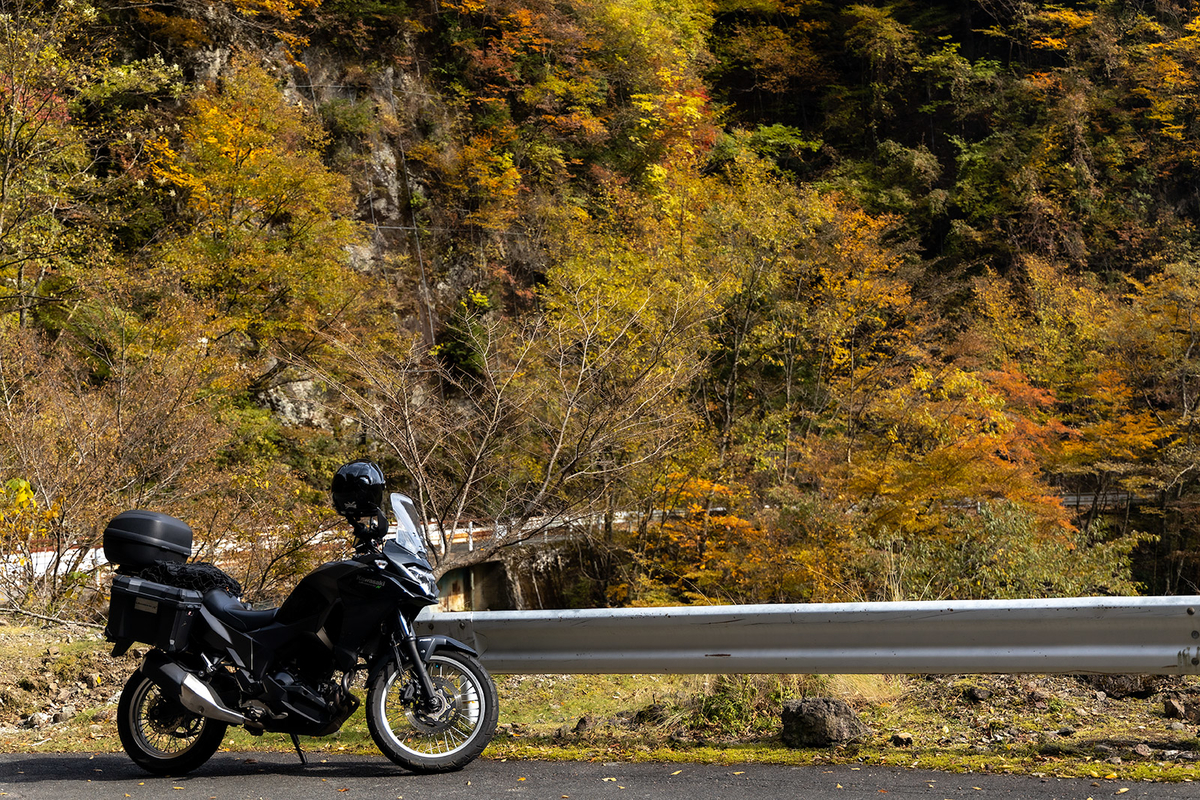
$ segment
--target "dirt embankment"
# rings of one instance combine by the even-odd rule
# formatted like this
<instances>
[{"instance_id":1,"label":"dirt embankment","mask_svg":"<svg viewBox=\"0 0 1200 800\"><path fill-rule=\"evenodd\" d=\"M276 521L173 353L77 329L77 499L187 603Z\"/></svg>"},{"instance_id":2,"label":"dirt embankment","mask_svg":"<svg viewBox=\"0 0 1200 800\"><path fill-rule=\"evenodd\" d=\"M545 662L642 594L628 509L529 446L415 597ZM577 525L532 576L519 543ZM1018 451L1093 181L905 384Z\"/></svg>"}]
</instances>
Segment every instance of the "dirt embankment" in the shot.
<instances>
[{"instance_id":1,"label":"dirt embankment","mask_svg":"<svg viewBox=\"0 0 1200 800\"><path fill-rule=\"evenodd\" d=\"M49 627L25 626L23 622L0 614L0 727L39 726L63 721L86 709L113 706L125 681L139 661L132 653L116 659L110 655L111 647L98 629L72 625Z\"/></svg>"}]
</instances>

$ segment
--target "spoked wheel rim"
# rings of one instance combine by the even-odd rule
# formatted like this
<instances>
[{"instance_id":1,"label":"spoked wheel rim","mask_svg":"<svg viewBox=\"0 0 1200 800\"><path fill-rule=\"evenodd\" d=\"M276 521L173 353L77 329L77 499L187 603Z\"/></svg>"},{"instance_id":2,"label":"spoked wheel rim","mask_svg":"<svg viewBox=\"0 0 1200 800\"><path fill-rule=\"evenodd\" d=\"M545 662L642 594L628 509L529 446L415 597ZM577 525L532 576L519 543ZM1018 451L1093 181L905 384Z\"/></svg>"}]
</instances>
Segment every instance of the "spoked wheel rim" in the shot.
<instances>
[{"instance_id":1,"label":"spoked wheel rim","mask_svg":"<svg viewBox=\"0 0 1200 800\"><path fill-rule=\"evenodd\" d=\"M159 687L149 680L144 680L137 688L131 704L131 731L139 747L145 752L161 758L171 758L180 756L191 750L199 742L207 723L206 719L187 710L179 702L164 695Z\"/></svg>"},{"instance_id":2,"label":"spoked wheel rim","mask_svg":"<svg viewBox=\"0 0 1200 800\"><path fill-rule=\"evenodd\" d=\"M483 727L484 710L482 701L483 689L477 677L457 662L434 656L427 667L443 706L431 713L418 710L414 683L416 679L410 669L394 671L380 695L386 734L398 748L420 756L453 756L469 746Z\"/></svg>"}]
</instances>

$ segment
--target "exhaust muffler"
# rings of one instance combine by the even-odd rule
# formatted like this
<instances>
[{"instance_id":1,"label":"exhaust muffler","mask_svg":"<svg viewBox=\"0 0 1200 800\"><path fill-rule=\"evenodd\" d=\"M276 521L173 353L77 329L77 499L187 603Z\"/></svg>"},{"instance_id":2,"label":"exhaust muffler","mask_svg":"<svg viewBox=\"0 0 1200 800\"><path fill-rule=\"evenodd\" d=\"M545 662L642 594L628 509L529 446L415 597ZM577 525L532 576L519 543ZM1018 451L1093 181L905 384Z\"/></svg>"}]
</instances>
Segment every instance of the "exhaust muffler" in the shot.
<instances>
[{"instance_id":1,"label":"exhaust muffler","mask_svg":"<svg viewBox=\"0 0 1200 800\"><path fill-rule=\"evenodd\" d=\"M179 700L184 707L200 716L228 723L242 725L248 721L245 716L225 706L215 691L197 676L169 659L160 652L151 650L142 665L142 671L164 690Z\"/></svg>"}]
</instances>

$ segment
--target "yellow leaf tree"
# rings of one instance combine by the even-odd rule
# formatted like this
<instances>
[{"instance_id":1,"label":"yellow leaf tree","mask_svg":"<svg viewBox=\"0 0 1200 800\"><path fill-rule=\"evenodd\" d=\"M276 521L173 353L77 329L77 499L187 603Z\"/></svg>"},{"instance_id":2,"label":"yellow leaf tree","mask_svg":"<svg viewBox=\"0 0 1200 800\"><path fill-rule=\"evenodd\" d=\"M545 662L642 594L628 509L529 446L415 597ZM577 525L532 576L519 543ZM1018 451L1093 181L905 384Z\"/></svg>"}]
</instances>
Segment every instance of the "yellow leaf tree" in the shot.
<instances>
[{"instance_id":1,"label":"yellow leaf tree","mask_svg":"<svg viewBox=\"0 0 1200 800\"><path fill-rule=\"evenodd\" d=\"M154 144L154 169L157 179L173 187L179 198L178 236L162 247L157 274L165 286L174 286L192 296L207 312L213 341L232 345L255 366L254 388L267 388L284 369L284 358L311 357L324 347L321 334L342 325L358 323L365 309L364 280L348 266L347 246L359 240L346 178L327 169L320 160L321 131L296 104L287 102L272 76L247 60L239 60L219 84L202 88L191 100L191 113L183 119L177 141L162 139Z\"/></svg>"}]
</instances>

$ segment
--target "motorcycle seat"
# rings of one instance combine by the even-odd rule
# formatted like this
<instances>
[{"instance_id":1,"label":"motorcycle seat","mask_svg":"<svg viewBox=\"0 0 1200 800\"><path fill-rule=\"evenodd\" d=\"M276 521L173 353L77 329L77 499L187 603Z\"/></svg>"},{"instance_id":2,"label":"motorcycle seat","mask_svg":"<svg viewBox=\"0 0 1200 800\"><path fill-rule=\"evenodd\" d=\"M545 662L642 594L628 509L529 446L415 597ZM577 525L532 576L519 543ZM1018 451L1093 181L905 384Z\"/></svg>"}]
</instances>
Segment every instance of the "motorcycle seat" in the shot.
<instances>
[{"instance_id":1,"label":"motorcycle seat","mask_svg":"<svg viewBox=\"0 0 1200 800\"><path fill-rule=\"evenodd\" d=\"M212 589L203 595L203 604L217 619L238 630L245 632L261 629L273 621L278 609L255 610L248 608L236 598L221 589Z\"/></svg>"}]
</instances>

